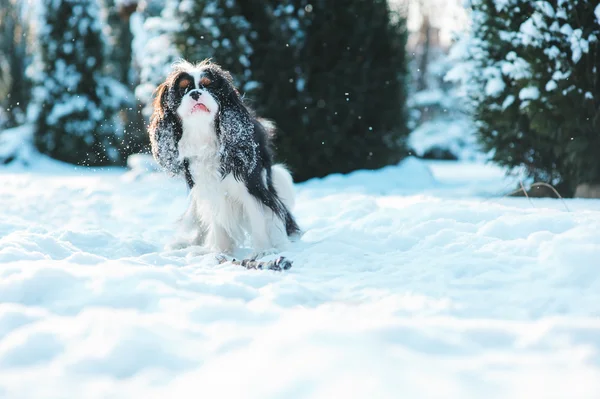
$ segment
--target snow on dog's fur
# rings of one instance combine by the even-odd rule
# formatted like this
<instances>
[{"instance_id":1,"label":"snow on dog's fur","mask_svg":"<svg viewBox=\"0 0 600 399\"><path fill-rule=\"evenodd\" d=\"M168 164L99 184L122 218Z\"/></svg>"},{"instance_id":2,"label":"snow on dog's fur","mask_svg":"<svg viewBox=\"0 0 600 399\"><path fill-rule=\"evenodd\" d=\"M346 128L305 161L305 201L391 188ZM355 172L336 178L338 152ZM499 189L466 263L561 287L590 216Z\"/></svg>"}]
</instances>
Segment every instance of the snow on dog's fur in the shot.
<instances>
[{"instance_id":1,"label":"snow on dog's fur","mask_svg":"<svg viewBox=\"0 0 600 399\"><path fill-rule=\"evenodd\" d=\"M235 88L230 74L212 62L204 61L196 65L183 61L174 65L172 73L158 88L149 130L153 154L159 164L172 173L184 175L190 191L190 204L182 219L184 229L193 232L192 237L178 239L171 247L203 244L211 250L230 253L243 242L246 233L250 234L254 251L261 254L282 250L293 236L299 234L300 230L291 212L294 204L294 189L291 175L283 165L273 165L270 140L275 128L272 123L257 118L245 104Z\"/></svg>"}]
</instances>

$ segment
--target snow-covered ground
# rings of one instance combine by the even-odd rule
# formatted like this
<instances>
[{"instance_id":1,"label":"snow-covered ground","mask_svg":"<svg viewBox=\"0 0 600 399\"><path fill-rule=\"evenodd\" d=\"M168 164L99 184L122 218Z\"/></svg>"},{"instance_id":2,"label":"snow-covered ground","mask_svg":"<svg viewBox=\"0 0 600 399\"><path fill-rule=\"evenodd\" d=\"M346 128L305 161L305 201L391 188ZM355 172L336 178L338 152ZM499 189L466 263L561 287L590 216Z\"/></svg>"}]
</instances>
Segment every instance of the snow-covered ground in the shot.
<instances>
[{"instance_id":1,"label":"snow-covered ground","mask_svg":"<svg viewBox=\"0 0 600 399\"><path fill-rule=\"evenodd\" d=\"M249 271L235 265L218 265L214 257L194 248L177 251L162 250L174 231L174 221L187 204L184 183L158 173L140 174L119 169L81 170L42 160L32 169L0 168L0 398L398 398L600 398L600 200L535 200L498 198L515 186L498 169L478 164L420 161L410 158L398 166L311 181L298 186L297 218L307 234L285 254L295 262L289 272Z\"/></svg>"}]
</instances>

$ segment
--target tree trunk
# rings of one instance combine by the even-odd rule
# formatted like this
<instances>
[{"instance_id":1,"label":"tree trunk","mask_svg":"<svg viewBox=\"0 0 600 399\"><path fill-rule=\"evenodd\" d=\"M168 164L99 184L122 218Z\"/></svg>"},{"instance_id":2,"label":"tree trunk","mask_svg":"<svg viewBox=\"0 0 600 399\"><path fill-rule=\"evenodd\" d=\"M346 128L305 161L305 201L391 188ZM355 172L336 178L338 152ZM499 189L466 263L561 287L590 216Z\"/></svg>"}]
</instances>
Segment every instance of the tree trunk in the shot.
<instances>
[{"instance_id":1,"label":"tree trunk","mask_svg":"<svg viewBox=\"0 0 600 399\"><path fill-rule=\"evenodd\" d=\"M431 43L431 24L428 15L424 15L423 19L423 23L421 27L422 49L421 56L419 62L419 67L417 85L417 91L421 91L427 89L427 83L426 78L429 60L429 56Z\"/></svg>"},{"instance_id":2,"label":"tree trunk","mask_svg":"<svg viewBox=\"0 0 600 399\"><path fill-rule=\"evenodd\" d=\"M25 75L26 55L26 27L23 20L20 17L20 4L8 0L0 1L0 26L2 27L0 33L0 57L4 58L5 62L0 68L0 90L0 101L2 108L8 110L7 117L7 126L10 127L23 123L24 113L28 101L29 95L28 96L30 86Z\"/></svg>"}]
</instances>

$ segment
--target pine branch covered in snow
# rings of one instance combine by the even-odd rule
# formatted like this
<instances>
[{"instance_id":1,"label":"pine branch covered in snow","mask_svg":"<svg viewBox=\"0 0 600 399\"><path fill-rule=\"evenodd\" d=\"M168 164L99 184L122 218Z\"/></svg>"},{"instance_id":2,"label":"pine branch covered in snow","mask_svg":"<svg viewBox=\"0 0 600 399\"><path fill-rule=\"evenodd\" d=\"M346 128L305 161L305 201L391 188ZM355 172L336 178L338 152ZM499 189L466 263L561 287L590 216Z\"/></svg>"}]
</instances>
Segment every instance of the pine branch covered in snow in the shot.
<instances>
[{"instance_id":1,"label":"pine branch covered in snow","mask_svg":"<svg viewBox=\"0 0 600 399\"><path fill-rule=\"evenodd\" d=\"M454 56L463 61L446 76L451 80L461 82L478 124L479 136L485 148L493 151L493 160L509 167L524 166L532 178L560 187L560 191L572 194L579 183L600 183L600 163L596 154L600 144L600 79L600 27L593 12L598 2L571 0L547 1L505 0L471 0L472 14L472 31L454 48Z\"/></svg>"},{"instance_id":2,"label":"pine branch covered in snow","mask_svg":"<svg viewBox=\"0 0 600 399\"><path fill-rule=\"evenodd\" d=\"M119 149L122 138L122 125L116 113L127 104L127 89L117 81L103 74L105 42L97 0L45 0L40 8L41 12L38 24L37 41L38 51L32 71L34 83L33 100L28 114L35 126L35 143L39 150L54 158L68 162L87 165L112 164L122 162Z\"/></svg>"}]
</instances>

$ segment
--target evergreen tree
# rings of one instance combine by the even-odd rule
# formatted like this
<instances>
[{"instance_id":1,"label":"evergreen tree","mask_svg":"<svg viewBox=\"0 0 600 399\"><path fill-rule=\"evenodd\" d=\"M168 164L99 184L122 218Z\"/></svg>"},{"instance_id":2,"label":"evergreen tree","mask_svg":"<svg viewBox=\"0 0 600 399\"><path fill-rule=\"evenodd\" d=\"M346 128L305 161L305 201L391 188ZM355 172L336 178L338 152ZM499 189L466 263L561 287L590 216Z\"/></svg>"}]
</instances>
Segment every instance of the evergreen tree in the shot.
<instances>
[{"instance_id":1,"label":"evergreen tree","mask_svg":"<svg viewBox=\"0 0 600 399\"><path fill-rule=\"evenodd\" d=\"M600 27L593 12L599 1L585 0L561 0L532 2L524 0L471 0L473 21L472 32L458 47L465 49L463 57L464 63L450 73L449 78L464 81L478 125L480 140L486 149L492 151L492 159L499 164L510 167L524 167L533 180L554 184L565 195L572 195L577 185L583 183L600 183L600 163L596 154L600 144L600 34Z\"/></svg>"},{"instance_id":2,"label":"evergreen tree","mask_svg":"<svg viewBox=\"0 0 600 399\"><path fill-rule=\"evenodd\" d=\"M23 4L15 0L0 0L0 127L12 127L24 122L26 107L29 99L30 83L25 74L28 59L26 38L28 30L28 26L23 15Z\"/></svg>"},{"instance_id":3,"label":"evergreen tree","mask_svg":"<svg viewBox=\"0 0 600 399\"><path fill-rule=\"evenodd\" d=\"M122 133L116 112L125 105L127 90L115 80L103 75L104 41L97 0L44 0L41 7L42 13L38 28L38 56L35 67L33 99L31 117L35 124L35 144L41 152L63 161L87 165L98 165L120 162L119 145Z\"/></svg>"},{"instance_id":4,"label":"evergreen tree","mask_svg":"<svg viewBox=\"0 0 600 399\"><path fill-rule=\"evenodd\" d=\"M364 168L371 169L397 162L405 155L406 119L405 51L406 33L404 21L392 12L385 0L342 2L330 0L305 1L301 0L263 1L263 6L249 6L259 1L249 0L244 12L257 31L258 40L269 45L254 44L253 71L263 87L257 92L256 103L264 116L274 119L281 131L276 140L279 157L292 168L297 181L337 172L342 173ZM255 12L264 8L265 13Z\"/></svg>"},{"instance_id":5,"label":"evergreen tree","mask_svg":"<svg viewBox=\"0 0 600 399\"><path fill-rule=\"evenodd\" d=\"M304 85L306 81L304 70L305 65L300 56L306 42L306 31L312 20L313 15L308 0L249 0L240 3L243 13L251 24L256 35L252 36L251 43L254 51L251 58L252 75L260 83L249 100L260 115L275 120L280 132L276 137L277 155L281 161L286 162L293 170L296 181L302 179L302 161L289 154L296 140L300 140L305 131L301 121L304 113L305 96Z\"/></svg>"},{"instance_id":6,"label":"evergreen tree","mask_svg":"<svg viewBox=\"0 0 600 399\"><path fill-rule=\"evenodd\" d=\"M256 88L256 82L252 80L250 58L253 51L249 40L254 34L249 23L241 13L239 1L229 0L181 0L177 9L177 15L182 28L175 34L174 42L183 58L193 63L208 58L219 64L231 73L237 86L248 95Z\"/></svg>"}]
</instances>

